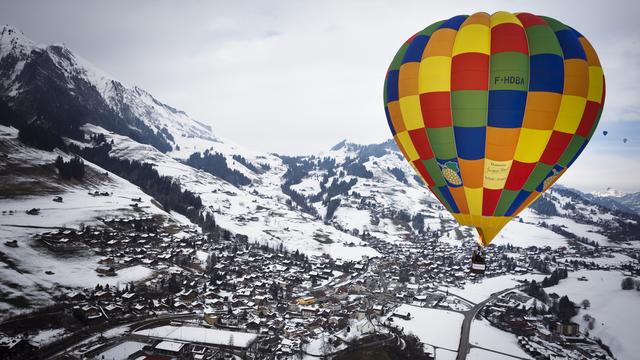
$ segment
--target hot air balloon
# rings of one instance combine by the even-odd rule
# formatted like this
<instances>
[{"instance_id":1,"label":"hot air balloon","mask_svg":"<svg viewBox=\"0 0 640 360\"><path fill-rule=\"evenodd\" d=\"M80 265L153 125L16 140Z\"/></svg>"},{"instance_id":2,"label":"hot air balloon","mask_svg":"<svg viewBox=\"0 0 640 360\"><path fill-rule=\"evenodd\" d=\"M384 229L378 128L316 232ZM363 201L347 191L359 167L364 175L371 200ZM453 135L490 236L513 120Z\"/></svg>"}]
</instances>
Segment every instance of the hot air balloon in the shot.
<instances>
[{"instance_id":1,"label":"hot air balloon","mask_svg":"<svg viewBox=\"0 0 640 360\"><path fill-rule=\"evenodd\" d=\"M623 141L623 143L627 143L628 139L626 138L624 138Z\"/></svg>"},{"instance_id":2,"label":"hot air balloon","mask_svg":"<svg viewBox=\"0 0 640 360\"><path fill-rule=\"evenodd\" d=\"M608 130L607 132L606 130L602 132L604 136L607 136L608 132Z\"/></svg>"},{"instance_id":3,"label":"hot air balloon","mask_svg":"<svg viewBox=\"0 0 640 360\"><path fill-rule=\"evenodd\" d=\"M570 27L552 18L525 13L498 12L491 15L484 13L456 16L430 25L404 42L393 59L386 75L384 89L384 108L393 137L405 157L435 196L461 225L476 227L479 235L479 247L487 246L506 224L534 201L566 171L582 152L596 129L604 105L605 87L603 71L594 49L584 36ZM472 270L482 272L483 264L475 260Z\"/></svg>"}]
</instances>

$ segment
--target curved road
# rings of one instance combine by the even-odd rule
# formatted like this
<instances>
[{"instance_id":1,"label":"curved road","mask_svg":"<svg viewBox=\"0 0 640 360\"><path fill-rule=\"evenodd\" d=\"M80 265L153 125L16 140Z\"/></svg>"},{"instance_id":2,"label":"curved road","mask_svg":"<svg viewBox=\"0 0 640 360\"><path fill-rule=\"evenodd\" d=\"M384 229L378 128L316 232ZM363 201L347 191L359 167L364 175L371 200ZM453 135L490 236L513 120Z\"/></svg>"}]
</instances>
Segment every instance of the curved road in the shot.
<instances>
[{"instance_id":1,"label":"curved road","mask_svg":"<svg viewBox=\"0 0 640 360\"><path fill-rule=\"evenodd\" d=\"M519 287L508 288L492 294L490 297L481 302L477 304L470 310L465 313L463 322L461 332L460 340L456 360L465 360L470 350L471 346L469 342L470 328L471 324L475 317L482 308L489 302L494 300L505 293L521 288Z\"/></svg>"}]
</instances>

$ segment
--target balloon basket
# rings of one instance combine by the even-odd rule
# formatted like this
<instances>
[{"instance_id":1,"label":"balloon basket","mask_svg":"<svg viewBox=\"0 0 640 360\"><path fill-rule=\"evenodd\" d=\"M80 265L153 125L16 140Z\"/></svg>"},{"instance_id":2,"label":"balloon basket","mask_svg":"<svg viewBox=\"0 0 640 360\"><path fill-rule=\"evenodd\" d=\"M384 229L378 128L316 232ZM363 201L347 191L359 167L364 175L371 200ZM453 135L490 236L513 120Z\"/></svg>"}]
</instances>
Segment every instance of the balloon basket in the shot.
<instances>
[{"instance_id":1,"label":"balloon basket","mask_svg":"<svg viewBox=\"0 0 640 360\"><path fill-rule=\"evenodd\" d=\"M479 248L474 251L471 258L471 263L470 272L475 274L482 275L485 273L486 267L486 253L483 249Z\"/></svg>"}]
</instances>

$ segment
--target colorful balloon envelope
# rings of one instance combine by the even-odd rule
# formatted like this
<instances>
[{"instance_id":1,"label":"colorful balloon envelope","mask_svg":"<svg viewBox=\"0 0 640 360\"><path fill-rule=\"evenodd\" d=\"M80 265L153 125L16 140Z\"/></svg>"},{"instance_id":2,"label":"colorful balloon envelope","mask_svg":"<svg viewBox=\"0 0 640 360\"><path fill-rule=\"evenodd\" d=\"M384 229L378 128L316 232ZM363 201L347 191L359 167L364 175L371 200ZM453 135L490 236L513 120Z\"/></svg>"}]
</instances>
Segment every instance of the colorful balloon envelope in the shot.
<instances>
[{"instance_id":1,"label":"colorful balloon envelope","mask_svg":"<svg viewBox=\"0 0 640 360\"><path fill-rule=\"evenodd\" d=\"M480 244L487 245L509 221L534 201L566 171L582 152L594 133L602 111L605 97L605 82L602 68L594 49L585 37L570 27L552 18L524 13L497 12L493 14L477 13L470 16L462 15L434 23L409 38L395 55L386 75L384 90L385 113L394 138L405 157L438 199L460 224L474 227L478 230Z\"/></svg>"}]
</instances>

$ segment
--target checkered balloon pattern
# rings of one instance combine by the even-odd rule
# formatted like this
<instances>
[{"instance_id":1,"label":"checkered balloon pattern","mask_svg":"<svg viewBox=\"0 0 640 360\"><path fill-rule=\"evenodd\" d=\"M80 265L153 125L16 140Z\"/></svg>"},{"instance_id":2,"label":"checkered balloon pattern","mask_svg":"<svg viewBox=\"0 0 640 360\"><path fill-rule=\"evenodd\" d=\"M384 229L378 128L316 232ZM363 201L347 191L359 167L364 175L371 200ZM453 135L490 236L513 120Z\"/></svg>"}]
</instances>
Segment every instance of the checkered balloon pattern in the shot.
<instances>
[{"instance_id":1,"label":"checkered balloon pattern","mask_svg":"<svg viewBox=\"0 0 640 360\"><path fill-rule=\"evenodd\" d=\"M577 31L552 18L524 13L497 12L491 15L484 13L457 16L431 25L409 38L400 48L393 60L386 75L384 90L384 105L389 127L401 151L432 192L460 224L474 227L479 231L481 245L487 245L509 221L534 201L564 173L582 152L596 129L604 105L605 85L603 71L595 51L587 39Z\"/></svg>"}]
</instances>

